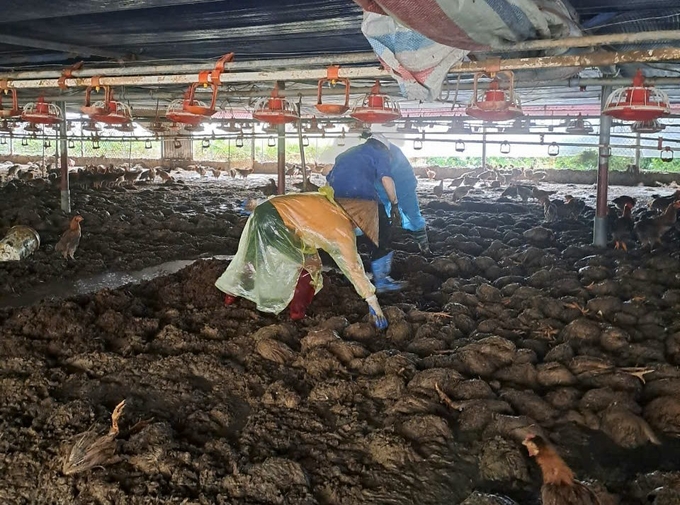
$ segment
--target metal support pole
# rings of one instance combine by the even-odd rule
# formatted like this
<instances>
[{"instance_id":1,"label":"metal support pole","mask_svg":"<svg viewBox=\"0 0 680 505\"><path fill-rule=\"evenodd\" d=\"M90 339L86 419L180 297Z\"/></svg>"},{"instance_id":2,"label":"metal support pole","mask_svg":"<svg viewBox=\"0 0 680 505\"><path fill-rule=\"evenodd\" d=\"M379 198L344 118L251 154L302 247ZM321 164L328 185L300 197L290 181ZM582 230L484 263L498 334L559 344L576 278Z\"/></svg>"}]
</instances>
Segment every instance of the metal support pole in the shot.
<instances>
[{"instance_id":1,"label":"metal support pole","mask_svg":"<svg viewBox=\"0 0 680 505\"><path fill-rule=\"evenodd\" d=\"M61 210L69 214L71 211L71 205L69 180L68 157L67 123L64 117L59 126L60 159L61 165ZM62 111L65 111L65 103L63 102L58 104Z\"/></svg>"},{"instance_id":2,"label":"metal support pole","mask_svg":"<svg viewBox=\"0 0 680 505\"><path fill-rule=\"evenodd\" d=\"M487 162L487 143L486 126L482 125L482 169L486 170Z\"/></svg>"},{"instance_id":3,"label":"metal support pole","mask_svg":"<svg viewBox=\"0 0 680 505\"><path fill-rule=\"evenodd\" d=\"M637 132L636 136L635 157L635 165L634 172L637 180L640 171L641 155L641 134Z\"/></svg>"},{"instance_id":4,"label":"metal support pole","mask_svg":"<svg viewBox=\"0 0 680 505\"><path fill-rule=\"evenodd\" d=\"M607 204L608 190L608 183L609 159L611 155L610 140L610 135L612 120L611 116L601 115L600 121L599 144L599 158L597 182L597 192L596 213L594 221L593 244L598 247L605 247L607 242L607 220L608 208ZM601 90L602 96L601 95L602 108L606 106L606 101L613 89L609 86L603 86Z\"/></svg>"},{"instance_id":5,"label":"metal support pole","mask_svg":"<svg viewBox=\"0 0 680 505\"><path fill-rule=\"evenodd\" d=\"M300 155L301 162L302 176L303 177L302 188L303 192L307 192L307 170L305 158L305 154L303 142L302 127L302 115L301 110L302 98L300 95L297 105L297 110L299 118L298 121L298 139Z\"/></svg>"},{"instance_id":6,"label":"metal support pole","mask_svg":"<svg viewBox=\"0 0 680 505\"><path fill-rule=\"evenodd\" d=\"M253 134L251 137L251 168L253 168L254 170L255 164L255 150L256 152L255 145L255 134L253 130Z\"/></svg>"},{"instance_id":7,"label":"metal support pole","mask_svg":"<svg viewBox=\"0 0 680 505\"><path fill-rule=\"evenodd\" d=\"M285 131L285 124L281 124L277 126L278 139L277 146L278 155L277 158L278 162L277 166L278 176L278 194L282 195L285 194L285 171L286 169L285 164L286 160L285 151L286 144ZM278 82L279 90L285 90L285 82Z\"/></svg>"}]
</instances>

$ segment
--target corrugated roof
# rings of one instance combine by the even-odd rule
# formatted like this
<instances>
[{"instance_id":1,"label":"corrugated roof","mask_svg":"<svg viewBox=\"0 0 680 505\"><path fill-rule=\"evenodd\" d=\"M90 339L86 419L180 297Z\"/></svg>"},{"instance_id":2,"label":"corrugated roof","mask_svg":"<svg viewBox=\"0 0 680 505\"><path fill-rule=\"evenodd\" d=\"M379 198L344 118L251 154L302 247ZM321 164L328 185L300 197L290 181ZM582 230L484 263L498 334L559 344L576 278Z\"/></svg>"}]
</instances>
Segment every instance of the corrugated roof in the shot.
<instances>
[{"instance_id":1,"label":"corrugated roof","mask_svg":"<svg viewBox=\"0 0 680 505\"><path fill-rule=\"evenodd\" d=\"M16 67L39 64L63 64L77 59L102 60L108 57L133 55L141 60L205 60L233 51L239 60L321 54L340 54L369 51L370 47L361 33L361 9L351 0L259 0L239 1L179 0L138 0L134 1L106 0L4 0L0 20L0 66ZM680 0L571 0L585 24L598 16L645 10L645 18L659 16L661 26L668 26L669 9L680 8ZM654 19L645 21L646 29L655 29ZM69 45L65 47L54 48L55 43ZM607 31L607 27L596 30L600 33Z\"/></svg>"}]
</instances>

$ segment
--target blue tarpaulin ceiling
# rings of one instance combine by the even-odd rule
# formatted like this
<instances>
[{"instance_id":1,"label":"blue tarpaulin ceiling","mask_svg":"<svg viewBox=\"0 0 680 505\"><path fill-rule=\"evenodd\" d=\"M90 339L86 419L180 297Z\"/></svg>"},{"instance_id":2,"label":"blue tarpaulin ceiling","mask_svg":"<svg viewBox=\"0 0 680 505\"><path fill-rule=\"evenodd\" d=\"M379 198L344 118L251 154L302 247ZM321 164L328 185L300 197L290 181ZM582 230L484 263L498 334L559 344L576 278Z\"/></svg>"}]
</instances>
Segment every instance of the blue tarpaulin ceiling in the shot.
<instances>
[{"instance_id":1,"label":"blue tarpaulin ceiling","mask_svg":"<svg viewBox=\"0 0 680 505\"><path fill-rule=\"evenodd\" d=\"M212 59L232 50L239 60L371 51L370 46L361 32L362 10L353 0L260 0L238 1L178 0L140 0L132 1L110 0L3 0L0 21L0 66L15 68L30 66L57 65L80 59L100 61L131 57L141 60L176 62ZM580 16L581 25L592 33L607 33L680 28L680 0L570 0Z\"/></svg>"}]
</instances>

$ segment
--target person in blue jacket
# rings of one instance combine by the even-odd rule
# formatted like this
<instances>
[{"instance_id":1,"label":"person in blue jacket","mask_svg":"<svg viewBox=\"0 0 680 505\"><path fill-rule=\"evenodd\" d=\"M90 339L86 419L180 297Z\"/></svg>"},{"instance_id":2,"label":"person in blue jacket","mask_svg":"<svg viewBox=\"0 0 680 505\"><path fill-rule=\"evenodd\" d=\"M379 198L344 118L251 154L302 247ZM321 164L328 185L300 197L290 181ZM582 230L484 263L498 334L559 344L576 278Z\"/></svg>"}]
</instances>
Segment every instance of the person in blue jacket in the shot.
<instances>
[{"instance_id":1,"label":"person in blue jacket","mask_svg":"<svg viewBox=\"0 0 680 505\"><path fill-rule=\"evenodd\" d=\"M374 134L364 143L349 149L336 157L334 166L327 176L327 182L333 188L335 197L369 200L378 202L379 224L378 244L369 244L374 285L378 293L401 290L406 284L395 280L390 275L394 252L389 250L391 226L401 226L401 215L399 211L399 203L394 182L391 176L391 158L388 141L382 134ZM381 187L391 208L389 218L376 188Z\"/></svg>"},{"instance_id":2,"label":"person in blue jacket","mask_svg":"<svg viewBox=\"0 0 680 505\"><path fill-rule=\"evenodd\" d=\"M422 254L430 255L430 251L425 219L422 216L416 192L417 182L413 168L409 161L397 145L390 143L389 148L391 156L391 168L390 175L394 182L399 205L399 209L403 228L413 233ZM391 213L391 202L382 185L376 185L376 189L387 213Z\"/></svg>"}]
</instances>

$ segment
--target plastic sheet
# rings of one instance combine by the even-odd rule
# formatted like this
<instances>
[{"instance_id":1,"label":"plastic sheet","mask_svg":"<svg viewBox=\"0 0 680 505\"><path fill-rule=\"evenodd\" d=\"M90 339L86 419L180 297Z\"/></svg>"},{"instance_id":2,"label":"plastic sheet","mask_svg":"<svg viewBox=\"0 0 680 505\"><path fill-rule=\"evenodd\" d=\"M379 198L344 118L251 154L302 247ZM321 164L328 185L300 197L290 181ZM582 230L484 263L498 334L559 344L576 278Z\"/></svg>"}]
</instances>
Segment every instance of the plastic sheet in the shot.
<instances>
[{"instance_id":1,"label":"plastic sheet","mask_svg":"<svg viewBox=\"0 0 680 505\"><path fill-rule=\"evenodd\" d=\"M558 0L420 0L416 2L408 0L354 0L365 9L362 31L378 56L398 81L404 95L409 99L432 100L440 97L442 82L449 68L464 58L468 51L486 51L500 46L533 39L563 38L580 34L575 12L568 3ZM569 47L547 53L566 52Z\"/></svg>"},{"instance_id":2,"label":"plastic sheet","mask_svg":"<svg viewBox=\"0 0 680 505\"><path fill-rule=\"evenodd\" d=\"M331 256L345 276L350 280L361 297L365 299L374 293L375 289L368 279L357 251L353 223L338 205L322 194L305 193L273 197L255 208L248 220L240 240L238 252L224 273L216 282L216 287L226 293L253 301L262 312L280 313L291 302L302 268L310 272L316 292L322 288L321 263L317 250L322 249Z\"/></svg>"}]
</instances>

